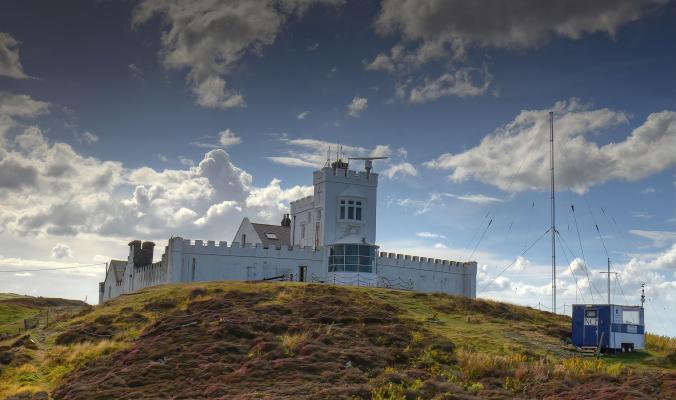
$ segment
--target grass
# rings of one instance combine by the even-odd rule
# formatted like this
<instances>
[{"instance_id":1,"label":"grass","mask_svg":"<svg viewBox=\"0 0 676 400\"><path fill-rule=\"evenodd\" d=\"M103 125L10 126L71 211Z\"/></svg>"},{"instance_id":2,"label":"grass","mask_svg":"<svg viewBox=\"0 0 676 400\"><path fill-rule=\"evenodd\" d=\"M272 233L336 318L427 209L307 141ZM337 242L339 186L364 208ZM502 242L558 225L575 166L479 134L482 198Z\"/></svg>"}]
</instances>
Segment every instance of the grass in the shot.
<instances>
[{"instance_id":1,"label":"grass","mask_svg":"<svg viewBox=\"0 0 676 400\"><path fill-rule=\"evenodd\" d=\"M627 398L637 391L647 397L676 396L676 373L667 357L673 349L673 339L648 335L649 351L599 359L578 359L563 342L570 329L570 318L515 305L436 294L426 294L392 290L285 283L252 284L236 282L209 283L160 286L124 296L54 326L30 333L38 342L37 349L14 348L18 361L0 368L0 399L17 393L47 391L56 398L97 399L131 396L138 399L176 396L186 398L310 398L381 399L546 397L569 398L596 397ZM12 346L6 340L0 346Z\"/></svg>"},{"instance_id":2,"label":"grass","mask_svg":"<svg viewBox=\"0 0 676 400\"><path fill-rule=\"evenodd\" d=\"M41 311L38 309L10 303L0 303L0 333L15 333L22 329L23 329L23 319L32 317Z\"/></svg>"}]
</instances>

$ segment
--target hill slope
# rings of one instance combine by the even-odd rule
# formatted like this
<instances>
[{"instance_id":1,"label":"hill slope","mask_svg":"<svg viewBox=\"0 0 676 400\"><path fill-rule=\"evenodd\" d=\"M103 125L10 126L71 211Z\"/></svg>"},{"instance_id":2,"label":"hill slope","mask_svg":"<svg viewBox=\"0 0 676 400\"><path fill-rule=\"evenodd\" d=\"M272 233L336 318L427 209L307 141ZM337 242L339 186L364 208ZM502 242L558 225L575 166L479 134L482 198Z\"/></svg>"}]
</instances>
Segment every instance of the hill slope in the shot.
<instances>
[{"instance_id":1,"label":"hill slope","mask_svg":"<svg viewBox=\"0 0 676 400\"><path fill-rule=\"evenodd\" d=\"M434 294L323 285L283 284L210 283L163 286L120 297L48 330L34 347L3 342L8 351L23 355L0 369L0 398L45 398L66 399L236 398L241 399L278 398L412 399L419 398L546 398L676 398L676 371L651 365L664 354L638 354L626 359L593 360L577 358L560 340L569 334L570 318L513 305Z\"/></svg>"}]
</instances>

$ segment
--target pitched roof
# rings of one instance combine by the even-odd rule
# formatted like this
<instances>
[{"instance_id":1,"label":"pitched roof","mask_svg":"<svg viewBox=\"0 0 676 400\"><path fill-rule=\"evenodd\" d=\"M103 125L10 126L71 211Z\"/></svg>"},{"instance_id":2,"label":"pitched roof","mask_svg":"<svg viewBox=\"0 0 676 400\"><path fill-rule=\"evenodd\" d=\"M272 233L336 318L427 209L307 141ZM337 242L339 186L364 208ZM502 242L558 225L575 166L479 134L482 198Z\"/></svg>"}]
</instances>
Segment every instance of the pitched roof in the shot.
<instances>
[{"instance_id":1,"label":"pitched roof","mask_svg":"<svg viewBox=\"0 0 676 400\"><path fill-rule=\"evenodd\" d=\"M110 269L114 272L116 280L117 281L118 281L122 280L124 276L124 272L126 267L127 261L117 260L111 260L110 265Z\"/></svg>"},{"instance_id":2,"label":"pitched roof","mask_svg":"<svg viewBox=\"0 0 676 400\"><path fill-rule=\"evenodd\" d=\"M272 247L281 246L286 246L290 245L290 227L275 225L252 223L252 225L263 245Z\"/></svg>"}]
</instances>

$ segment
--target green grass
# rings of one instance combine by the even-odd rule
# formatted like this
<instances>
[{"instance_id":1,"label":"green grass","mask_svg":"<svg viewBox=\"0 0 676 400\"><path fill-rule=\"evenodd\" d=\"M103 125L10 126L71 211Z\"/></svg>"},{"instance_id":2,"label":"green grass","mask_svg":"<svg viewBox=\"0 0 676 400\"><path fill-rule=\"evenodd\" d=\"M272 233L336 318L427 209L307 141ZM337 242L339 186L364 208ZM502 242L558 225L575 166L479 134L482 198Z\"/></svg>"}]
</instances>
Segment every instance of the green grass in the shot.
<instances>
[{"instance_id":1,"label":"green grass","mask_svg":"<svg viewBox=\"0 0 676 400\"><path fill-rule=\"evenodd\" d=\"M19 331L19 329L23 329L23 319L32 317L40 312L40 310L35 308L31 308L19 305L9 303L7 304L0 303L0 333L15 333Z\"/></svg>"}]
</instances>

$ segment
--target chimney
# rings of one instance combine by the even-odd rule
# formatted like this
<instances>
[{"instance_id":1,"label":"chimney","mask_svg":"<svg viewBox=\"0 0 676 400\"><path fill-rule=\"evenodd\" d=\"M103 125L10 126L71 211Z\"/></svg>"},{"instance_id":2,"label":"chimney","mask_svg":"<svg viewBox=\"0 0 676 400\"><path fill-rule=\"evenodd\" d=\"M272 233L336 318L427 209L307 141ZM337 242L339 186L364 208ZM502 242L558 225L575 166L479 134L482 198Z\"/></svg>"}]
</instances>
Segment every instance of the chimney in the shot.
<instances>
[{"instance_id":1,"label":"chimney","mask_svg":"<svg viewBox=\"0 0 676 400\"><path fill-rule=\"evenodd\" d=\"M148 241L142 243L141 253L141 257L140 261L139 266L142 266L152 264L153 258L154 246L156 245L152 242Z\"/></svg>"},{"instance_id":2,"label":"chimney","mask_svg":"<svg viewBox=\"0 0 676 400\"><path fill-rule=\"evenodd\" d=\"M290 227L291 225L291 221L289 217L289 214L284 214L281 222L281 226L284 227Z\"/></svg>"},{"instance_id":3,"label":"chimney","mask_svg":"<svg viewBox=\"0 0 676 400\"><path fill-rule=\"evenodd\" d=\"M134 240L128 243L130 248L128 261L132 263L136 266L139 261L140 261L141 255L141 250L142 242L139 240Z\"/></svg>"}]
</instances>

